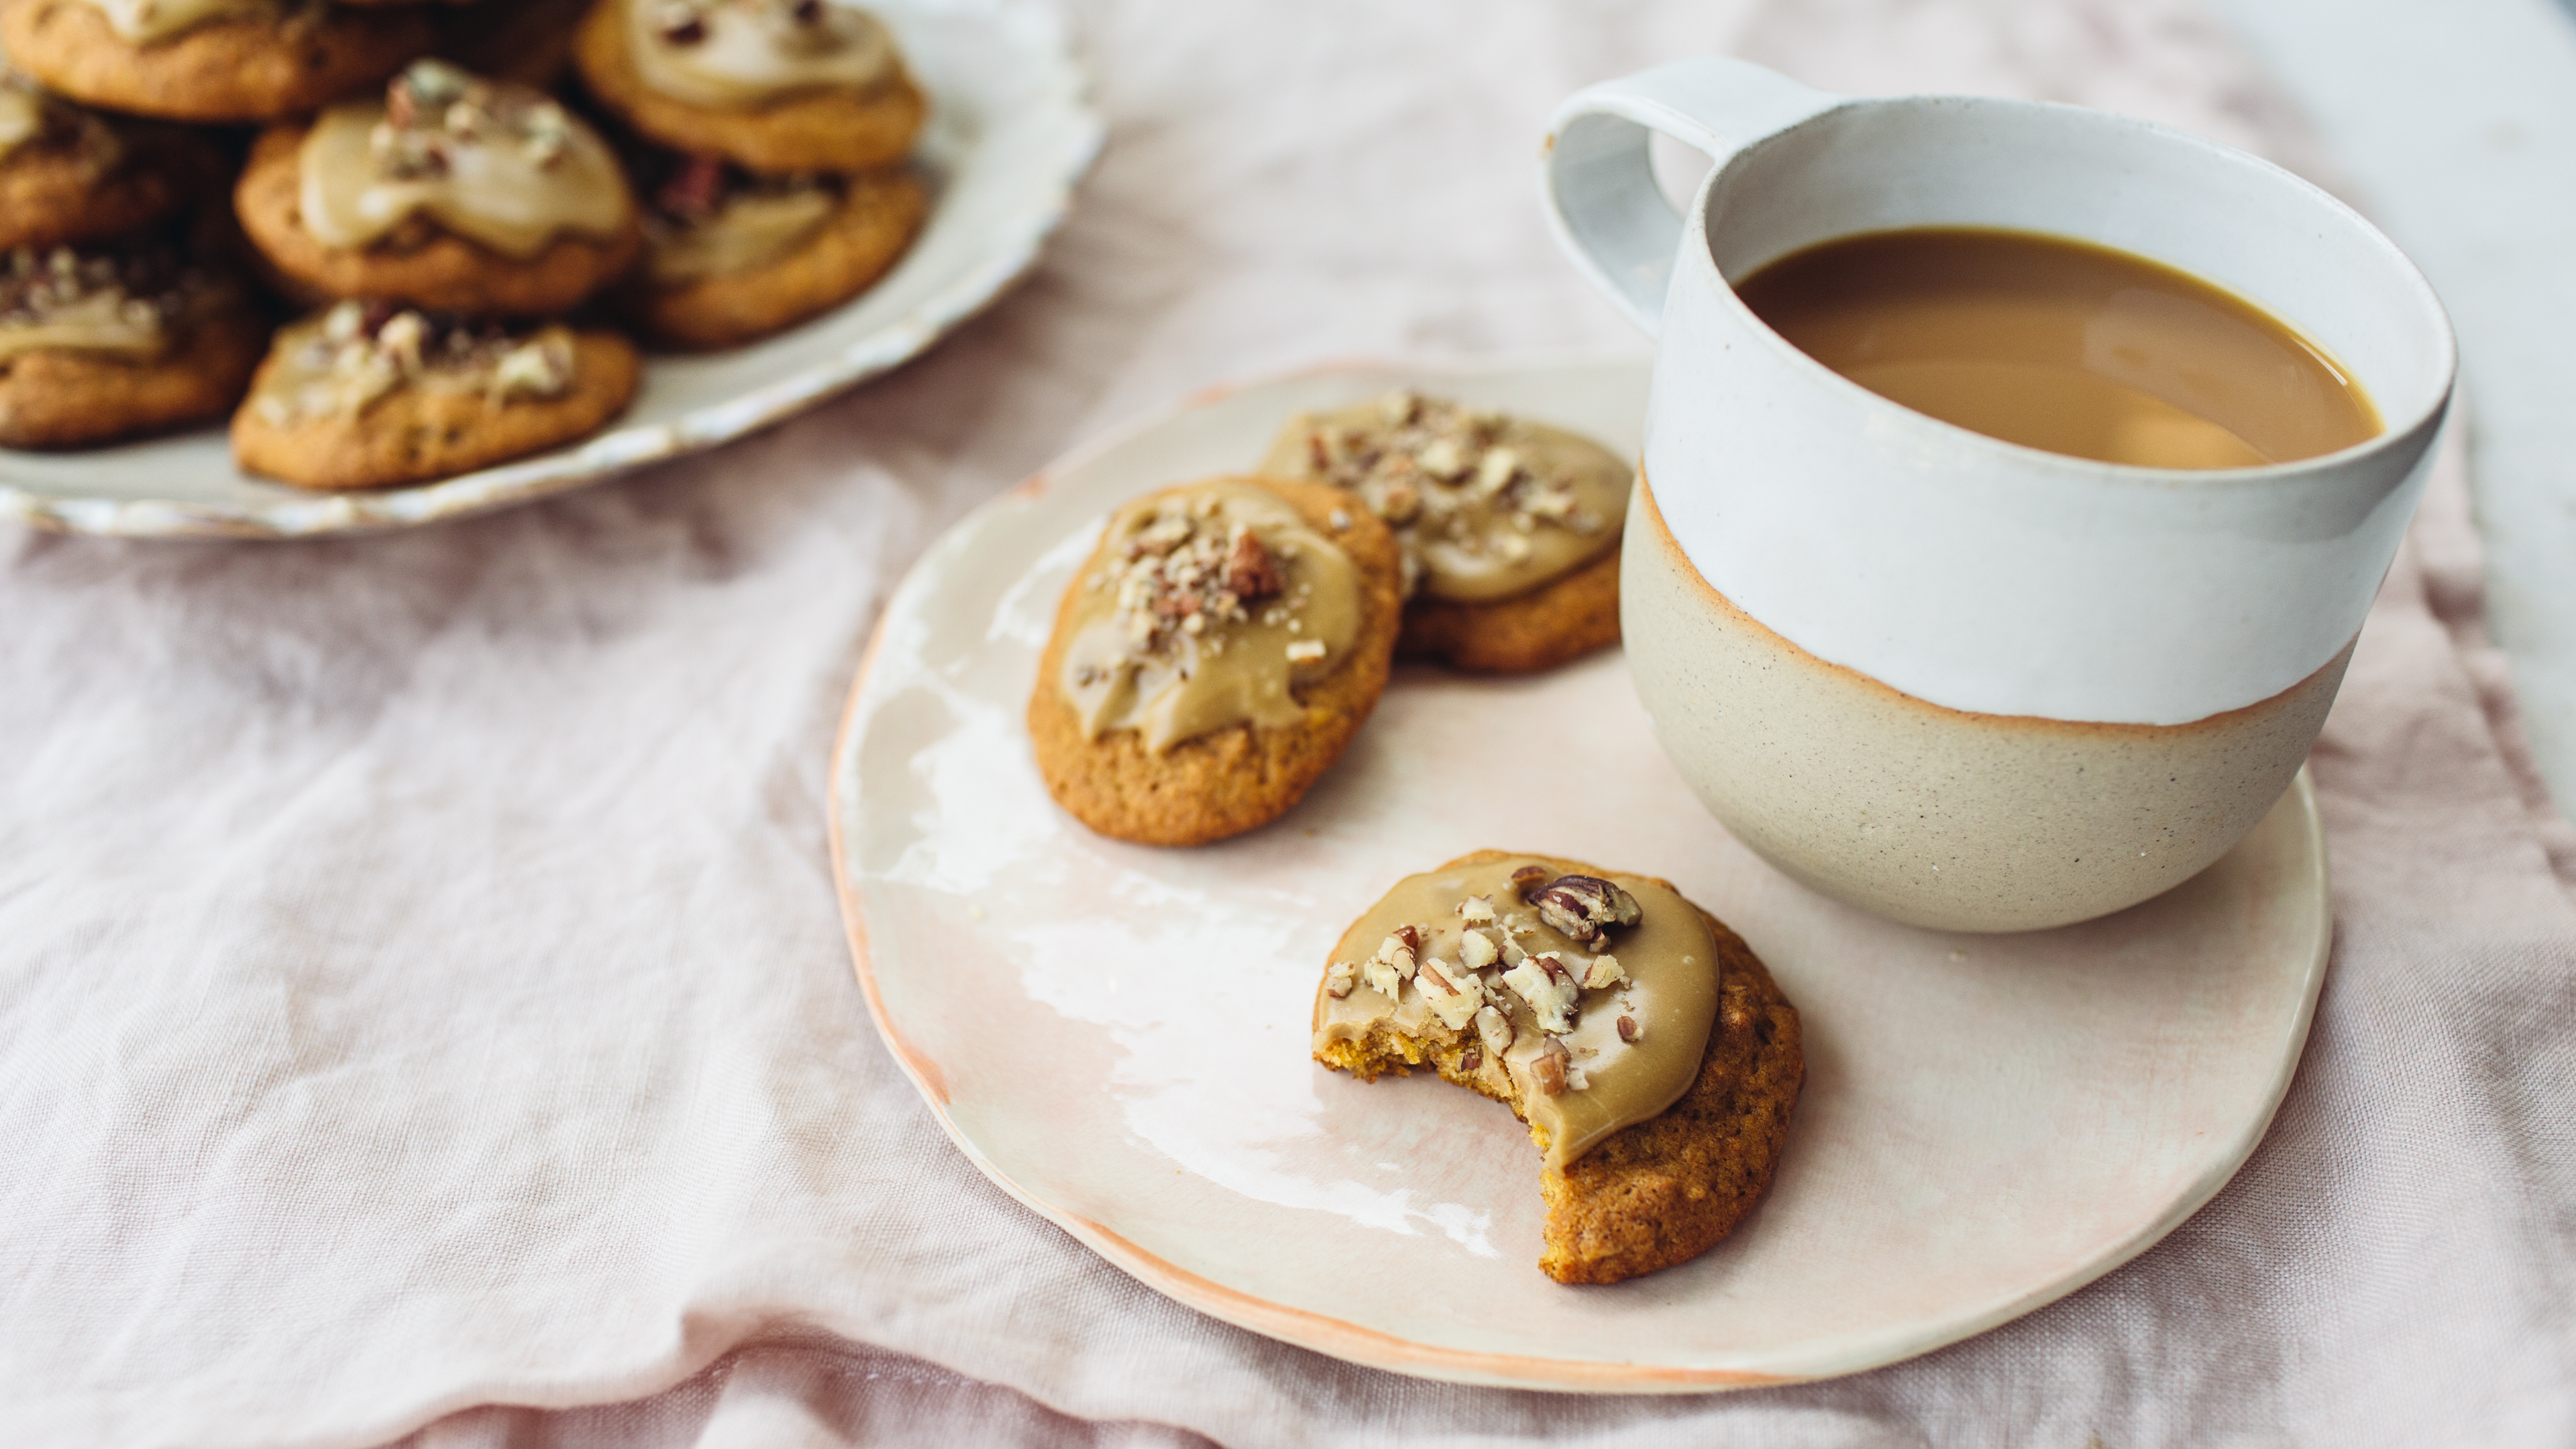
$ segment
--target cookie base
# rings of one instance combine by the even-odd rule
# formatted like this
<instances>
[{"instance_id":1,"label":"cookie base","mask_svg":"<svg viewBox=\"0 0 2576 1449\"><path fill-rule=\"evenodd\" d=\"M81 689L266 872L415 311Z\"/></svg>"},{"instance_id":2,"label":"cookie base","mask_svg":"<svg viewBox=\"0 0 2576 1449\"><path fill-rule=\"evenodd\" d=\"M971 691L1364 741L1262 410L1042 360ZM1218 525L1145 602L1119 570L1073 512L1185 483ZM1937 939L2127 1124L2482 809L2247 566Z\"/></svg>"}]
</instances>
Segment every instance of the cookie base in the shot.
<instances>
[{"instance_id":1,"label":"cookie base","mask_svg":"<svg viewBox=\"0 0 2576 1449\"><path fill-rule=\"evenodd\" d=\"M1718 1007L1698 1075L1683 1096L1658 1116L1617 1131L1560 1172L1542 1168L1543 1224L1540 1269L1562 1284L1612 1284L1689 1261L1728 1237L1754 1207L1774 1176L1805 1075L1801 1017L1745 942L1703 909L1716 942L1720 982ZM1460 1071L1460 1060L1476 1042L1466 1035L1447 1043L1403 1035L1380 1022L1363 1040L1330 1043L1312 1053L1315 1061L1367 1081L1421 1067L1520 1111L1519 1105L1480 1076ZM1443 865L1447 869L1505 858L1501 852L1478 851Z\"/></svg>"},{"instance_id":2,"label":"cookie base","mask_svg":"<svg viewBox=\"0 0 2576 1449\"><path fill-rule=\"evenodd\" d=\"M1433 659L1463 671L1485 673L1528 673L1552 668L1620 641L1619 590L1620 551L1615 546L1597 560L1524 595L1491 602L1465 602L1417 597L1407 605L1398 651L1400 657Z\"/></svg>"},{"instance_id":3,"label":"cookie base","mask_svg":"<svg viewBox=\"0 0 2576 1449\"><path fill-rule=\"evenodd\" d=\"M200 321L163 356L145 362L74 350L44 350L0 362L0 446L22 449L62 449L92 446L160 433L221 418L241 398L268 343L268 328L246 308Z\"/></svg>"},{"instance_id":4,"label":"cookie base","mask_svg":"<svg viewBox=\"0 0 2576 1449\"><path fill-rule=\"evenodd\" d=\"M118 35L103 13L83 0L12 0L0 15L0 41L15 64L64 97L110 110L182 121L217 123L261 122L313 110L347 91L388 77L431 44L431 28L416 8L392 7L359 12L334 7L320 23L287 26L263 19L219 19L149 46L135 46Z\"/></svg>"},{"instance_id":5,"label":"cookie base","mask_svg":"<svg viewBox=\"0 0 2576 1449\"><path fill-rule=\"evenodd\" d=\"M337 417L279 426L247 406L235 413L230 434L236 459L242 469L306 488L332 491L423 483L493 465L569 442L595 431L625 408L637 388L641 367L636 348L622 336L605 331L577 331L572 390L560 398L521 400L497 407L478 395L401 391L354 418ZM276 359L261 366L262 380Z\"/></svg>"},{"instance_id":6,"label":"cookie base","mask_svg":"<svg viewBox=\"0 0 2576 1449\"><path fill-rule=\"evenodd\" d=\"M631 54L623 6L614 0L602 0L584 18L574 38L573 61L592 97L642 135L686 154L720 156L754 173L776 175L804 172L857 173L891 165L909 154L927 112L926 99L899 65L886 83L863 93L835 90L793 95L761 107L739 111L702 108L659 95L647 88Z\"/></svg>"},{"instance_id":7,"label":"cookie base","mask_svg":"<svg viewBox=\"0 0 2576 1449\"><path fill-rule=\"evenodd\" d=\"M619 309L655 343L681 350L715 350L747 342L799 324L867 290L909 249L927 212L927 192L918 178L896 168L850 177L842 201L821 232L793 253L761 267L662 289L634 283L618 296Z\"/></svg>"},{"instance_id":8,"label":"cookie base","mask_svg":"<svg viewBox=\"0 0 2576 1449\"><path fill-rule=\"evenodd\" d=\"M1026 716L1040 772L1056 802L1095 832L1118 839L1163 846L1194 846L1249 831L1284 814L1341 755L1385 689L1400 619L1400 554L1393 534L1363 510L1350 508L1347 494L1326 485L1247 478L1291 504L1308 524L1335 540L1356 563L1365 595L1362 620L1344 665L1301 690L1306 722L1296 726L1258 727L1245 723L1174 744L1159 755L1147 750L1137 730L1119 730L1086 740L1078 715L1056 684L1070 642L1074 597L1101 561L1095 554L1073 578L1042 659ZM1336 531L1330 519L1340 511L1349 525Z\"/></svg>"},{"instance_id":9,"label":"cookie base","mask_svg":"<svg viewBox=\"0 0 2576 1449\"><path fill-rule=\"evenodd\" d=\"M394 301L434 311L483 316L545 316L567 311L625 271L641 249L640 224L631 217L620 235L606 239L559 234L543 251L527 259L509 257L415 219L384 240L363 248L328 248L303 227L300 209L301 147L310 127L299 123L272 127L258 137L235 191L236 208L243 228L287 291L305 304L344 298Z\"/></svg>"}]
</instances>

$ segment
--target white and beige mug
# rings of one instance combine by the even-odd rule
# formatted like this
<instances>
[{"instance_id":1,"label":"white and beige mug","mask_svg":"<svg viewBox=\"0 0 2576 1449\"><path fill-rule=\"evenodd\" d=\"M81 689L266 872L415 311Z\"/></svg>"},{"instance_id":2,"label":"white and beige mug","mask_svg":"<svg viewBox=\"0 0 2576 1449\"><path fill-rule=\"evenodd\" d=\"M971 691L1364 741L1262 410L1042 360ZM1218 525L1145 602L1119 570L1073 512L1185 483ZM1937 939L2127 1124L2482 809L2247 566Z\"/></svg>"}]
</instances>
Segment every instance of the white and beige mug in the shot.
<instances>
[{"instance_id":1,"label":"white and beige mug","mask_svg":"<svg viewBox=\"0 0 2576 1449\"><path fill-rule=\"evenodd\" d=\"M1622 625L1637 687L1664 747L1715 816L1766 859L1823 892L1894 920L1946 929L2020 931L2088 919L2149 899L2213 863L2268 811L2307 756L2428 473L2453 391L2455 343L2438 298L2396 246L2328 194L2261 160L2169 129L2082 108L1978 98L1827 96L1744 62L1705 57L1583 90L1559 108L1543 162L1553 225L1568 255L1658 343L1640 477L1623 550ZM2183 472L2104 463L2017 446L1928 417L1872 393L1805 355L1755 317L1729 286L1770 261L1832 237L1916 226L1991 227L2054 234L2146 256L2232 291L2303 331L2351 369L2386 423L2378 437L2317 459L2257 468ZM1715 165L1678 219L1650 173L1649 128L1709 154Z\"/></svg>"}]
</instances>

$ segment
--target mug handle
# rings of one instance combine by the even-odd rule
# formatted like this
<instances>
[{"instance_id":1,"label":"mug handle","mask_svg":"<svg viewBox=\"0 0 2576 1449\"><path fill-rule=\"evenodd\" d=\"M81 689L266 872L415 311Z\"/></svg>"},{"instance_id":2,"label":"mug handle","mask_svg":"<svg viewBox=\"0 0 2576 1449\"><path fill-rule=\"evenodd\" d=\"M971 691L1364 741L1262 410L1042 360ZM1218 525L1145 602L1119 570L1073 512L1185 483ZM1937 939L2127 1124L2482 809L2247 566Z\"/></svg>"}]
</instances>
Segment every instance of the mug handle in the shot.
<instances>
[{"instance_id":1,"label":"mug handle","mask_svg":"<svg viewBox=\"0 0 2576 1449\"><path fill-rule=\"evenodd\" d=\"M1649 127L1709 155L1718 164L1742 148L1842 103L1845 98L1812 89L1766 68L1726 57L1696 57L1586 88L1564 101L1552 121L1542 165L1551 228L1560 246L1590 280L1650 337L1656 336L1684 228L1651 174Z\"/></svg>"}]
</instances>

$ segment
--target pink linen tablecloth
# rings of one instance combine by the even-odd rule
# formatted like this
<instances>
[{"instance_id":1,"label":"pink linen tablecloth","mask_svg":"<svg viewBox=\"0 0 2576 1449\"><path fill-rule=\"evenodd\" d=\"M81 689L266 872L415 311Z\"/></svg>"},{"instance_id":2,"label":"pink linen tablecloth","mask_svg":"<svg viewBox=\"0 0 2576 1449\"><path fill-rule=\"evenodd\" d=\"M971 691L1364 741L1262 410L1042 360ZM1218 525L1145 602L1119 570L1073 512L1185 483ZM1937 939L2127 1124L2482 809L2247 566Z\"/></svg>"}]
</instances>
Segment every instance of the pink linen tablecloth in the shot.
<instances>
[{"instance_id":1,"label":"pink linen tablecloth","mask_svg":"<svg viewBox=\"0 0 2576 1449\"><path fill-rule=\"evenodd\" d=\"M1733 49L1834 89L1969 89L2074 100L2158 117L2315 169L2295 122L2190 0L1321 0L1303 5L1087 0L1077 18L1113 127L1107 156L1035 279L921 363L763 438L534 509L400 536L300 546L138 545L0 533L0 1445L761 1445L1007 1442L1786 1444L2570 1443L2576 1430L2576 844L2523 759L2500 661L2482 640L2479 565L2460 475L2441 481L2372 618L2315 764L2334 856L2338 947L2306 1061L2267 1143L2213 1204L2133 1265L2026 1319L1923 1359L1839 1382L1718 1397L1592 1399L1448 1388L1322 1359L1207 1321L1140 1288L989 1187L949 1146L877 1041L849 972L824 856L823 769L844 690L878 602L936 531L1087 434L1212 381L1340 355L1640 345L1553 254L1534 198L1533 149L1548 109L1576 86L1684 53Z\"/></svg>"}]
</instances>

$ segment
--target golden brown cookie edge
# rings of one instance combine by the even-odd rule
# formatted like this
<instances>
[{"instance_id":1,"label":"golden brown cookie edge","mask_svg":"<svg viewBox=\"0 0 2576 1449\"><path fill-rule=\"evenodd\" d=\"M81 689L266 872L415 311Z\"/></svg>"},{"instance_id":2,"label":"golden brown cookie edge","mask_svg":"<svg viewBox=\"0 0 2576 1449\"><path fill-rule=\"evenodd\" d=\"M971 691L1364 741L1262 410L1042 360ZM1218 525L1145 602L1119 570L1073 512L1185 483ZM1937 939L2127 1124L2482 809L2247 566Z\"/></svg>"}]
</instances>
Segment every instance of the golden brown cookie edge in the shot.
<instances>
[{"instance_id":1,"label":"golden brown cookie edge","mask_svg":"<svg viewBox=\"0 0 2576 1449\"><path fill-rule=\"evenodd\" d=\"M1269 478L1233 477L1282 497L1312 526L1335 540L1357 564L1363 593L1363 617L1346 664L1303 691L1307 724L1267 729L1244 723L1176 744L1160 755L1149 753L1135 730L1110 732L1097 741L1084 739L1077 714L1056 686L1082 584L1104 561L1105 540L1068 582L1033 684L1027 719L1040 772L1057 803L1098 834L1142 844L1189 847L1243 833L1284 815L1343 753L1384 691L1400 621L1400 562L1393 534L1336 488ZM1219 479L1204 479L1148 493L1119 506L1123 509ZM1344 529L1331 526L1336 510L1350 521Z\"/></svg>"}]
</instances>

